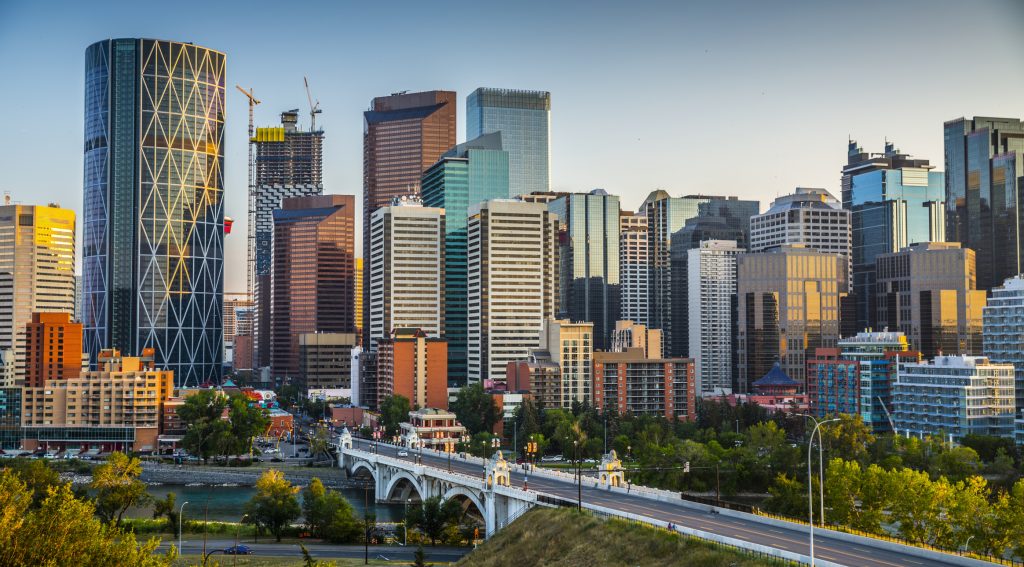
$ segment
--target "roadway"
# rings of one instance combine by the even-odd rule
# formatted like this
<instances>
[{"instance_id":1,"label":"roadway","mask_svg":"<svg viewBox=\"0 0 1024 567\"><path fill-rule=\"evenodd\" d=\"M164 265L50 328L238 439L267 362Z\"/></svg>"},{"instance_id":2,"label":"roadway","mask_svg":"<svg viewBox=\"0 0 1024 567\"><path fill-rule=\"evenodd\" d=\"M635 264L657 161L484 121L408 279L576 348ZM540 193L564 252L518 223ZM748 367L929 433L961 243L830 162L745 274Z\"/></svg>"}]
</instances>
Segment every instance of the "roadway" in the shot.
<instances>
[{"instance_id":1,"label":"roadway","mask_svg":"<svg viewBox=\"0 0 1024 567\"><path fill-rule=\"evenodd\" d=\"M315 559L364 558L364 547L355 545L337 545L306 542L305 547ZM253 552L252 556L289 557L302 558L301 551L298 543L274 543L272 539L267 542L254 544L250 541L238 542L249 547ZM416 548L412 547L371 545L369 549L369 559L397 561L413 561ZM429 561L448 562L456 562L473 549L468 547L424 547L425 555ZM220 551L235 545L235 540L211 539L206 542L206 551L216 556L222 555ZM191 539L183 541L181 554L186 555L202 555L204 547L202 540ZM160 550L165 552L171 544L177 545L177 540L166 539L161 543ZM220 560L221 564L228 564L230 555Z\"/></svg>"},{"instance_id":2,"label":"roadway","mask_svg":"<svg viewBox=\"0 0 1024 567\"><path fill-rule=\"evenodd\" d=\"M592 478L588 487L586 477L581 490L583 503L588 503L716 534L805 555L809 553L808 529L804 525L793 523L791 527L774 526L748 519L715 514L673 503L630 494L612 493L594 487ZM921 558L899 551L884 550L865 544L839 540L823 532L815 531L815 558L850 566L898 567L955 565L953 556L947 561ZM577 485L566 480L530 475L528 481L528 490L575 502L577 498ZM457 457L450 460L451 471L480 478L484 477L482 465L461 460ZM422 452L422 464L445 470L449 467L448 456L428 451ZM418 450L409 450L408 457L398 457L401 448L381 443L379 454L412 462L421 454ZM511 486L523 487L524 473L519 467L512 467ZM362 450L373 451L373 442L355 439L354 443Z\"/></svg>"}]
</instances>

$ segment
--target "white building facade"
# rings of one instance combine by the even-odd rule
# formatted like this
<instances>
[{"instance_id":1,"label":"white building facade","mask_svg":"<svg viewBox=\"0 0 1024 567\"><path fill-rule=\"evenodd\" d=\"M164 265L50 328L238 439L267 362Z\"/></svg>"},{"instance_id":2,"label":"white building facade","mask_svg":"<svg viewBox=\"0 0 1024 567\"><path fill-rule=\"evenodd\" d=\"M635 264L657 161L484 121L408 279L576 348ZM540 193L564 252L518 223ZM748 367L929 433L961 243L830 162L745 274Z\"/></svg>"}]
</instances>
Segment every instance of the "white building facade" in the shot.
<instances>
[{"instance_id":1,"label":"white building facade","mask_svg":"<svg viewBox=\"0 0 1024 567\"><path fill-rule=\"evenodd\" d=\"M851 212L842 208L842 203L824 189L798 187L793 194L777 198L766 212L751 217L750 226L751 235L750 252L757 252L787 244L800 244L818 251L843 255L850 264L852 256Z\"/></svg>"},{"instance_id":2,"label":"white building facade","mask_svg":"<svg viewBox=\"0 0 1024 567\"><path fill-rule=\"evenodd\" d=\"M1015 410L1024 420L1024 353L1024 278L1019 275L1005 280L1003 286L992 290L992 294L983 310L983 350L985 355L994 362L1014 364L1015 372Z\"/></svg>"},{"instance_id":3,"label":"white building facade","mask_svg":"<svg viewBox=\"0 0 1024 567\"><path fill-rule=\"evenodd\" d=\"M622 212L620 216L620 242L619 246L620 262L619 274L620 280L620 318L626 320L646 326L649 318L650 271L647 216L642 212L634 213Z\"/></svg>"},{"instance_id":4,"label":"white building facade","mask_svg":"<svg viewBox=\"0 0 1024 567\"><path fill-rule=\"evenodd\" d=\"M711 395L732 394L734 380L733 339L735 333L734 306L737 276L737 256L746 250L738 247L735 240L709 240L701 242L699 248L687 250L687 273L689 326L688 339L690 356L694 359L697 395Z\"/></svg>"}]
</instances>

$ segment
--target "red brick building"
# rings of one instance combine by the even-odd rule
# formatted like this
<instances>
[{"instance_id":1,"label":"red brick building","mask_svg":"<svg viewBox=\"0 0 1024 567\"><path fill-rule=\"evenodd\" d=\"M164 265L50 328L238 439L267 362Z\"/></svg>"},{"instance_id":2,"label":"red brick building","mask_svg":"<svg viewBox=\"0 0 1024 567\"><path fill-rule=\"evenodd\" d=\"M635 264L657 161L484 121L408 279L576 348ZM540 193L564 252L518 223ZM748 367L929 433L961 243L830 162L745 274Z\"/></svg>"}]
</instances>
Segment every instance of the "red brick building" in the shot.
<instances>
[{"instance_id":1,"label":"red brick building","mask_svg":"<svg viewBox=\"0 0 1024 567\"><path fill-rule=\"evenodd\" d=\"M623 352L595 352L593 362L592 389L595 407L601 410L614 409L622 414L629 413L636 415L661 415L669 419L692 421L696 419L696 391L693 360L685 358L661 359L645 358L642 348L631 348Z\"/></svg>"},{"instance_id":2,"label":"red brick building","mask_svg":"<svg viewBox=\"0 0 1024 567\"><path fill-rule=\"evenodd\" d=\"M32 321L26 324L25 375L25 387L44 387L46 380L62 380L80 377L82 365L83 324L71 321L70 314L63 312L38 312L32 314Z\"/></svg>"},{"instance_id":3,"label":"red brick building","mask_svg":"<svg viewBox=\"0 0 1024 567\"><path fill-rule=\"evenodd\" d=\"M384 399L391 395L401 395L409 399L412 407L447 409L448 405L448 348L447 340L443 338L430 338L420 329L398 329L393 332L391 338L378 340L377 363L377 408Z\"/></svg>"}]
</instances>

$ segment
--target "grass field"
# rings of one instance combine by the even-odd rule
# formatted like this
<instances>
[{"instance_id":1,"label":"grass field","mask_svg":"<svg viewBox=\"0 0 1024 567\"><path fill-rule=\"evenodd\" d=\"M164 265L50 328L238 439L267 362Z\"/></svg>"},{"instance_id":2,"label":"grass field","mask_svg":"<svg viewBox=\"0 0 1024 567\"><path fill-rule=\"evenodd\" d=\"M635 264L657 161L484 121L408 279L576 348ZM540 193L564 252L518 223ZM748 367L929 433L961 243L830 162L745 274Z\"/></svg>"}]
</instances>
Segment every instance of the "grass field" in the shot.
<instances>
[{"instance_id":1,"label":"grass field","mask_svg":"<svg viewBox=\"0 0 1024 567\"><path fill-rule=\"evenodd\" d=\"M293 557L245 556L234 557L230 556L212 556L207 563L207 567L302 567L306 564L302 560ZM190 567L202 565L202 558L197 555L187 555L181 557L173 563L175 567ZM358 565L364 565L363 559L335 559L331 561L338 567L354 567ZM377 560L370 560L369 564L374 566L389 565L393 567L397 565L409 565L409 561L386 562ZM438 563L437 565L449 565L446 563ZM431 563L428 559L428 565L435 565Z\"/></svg>"}]
</instances>

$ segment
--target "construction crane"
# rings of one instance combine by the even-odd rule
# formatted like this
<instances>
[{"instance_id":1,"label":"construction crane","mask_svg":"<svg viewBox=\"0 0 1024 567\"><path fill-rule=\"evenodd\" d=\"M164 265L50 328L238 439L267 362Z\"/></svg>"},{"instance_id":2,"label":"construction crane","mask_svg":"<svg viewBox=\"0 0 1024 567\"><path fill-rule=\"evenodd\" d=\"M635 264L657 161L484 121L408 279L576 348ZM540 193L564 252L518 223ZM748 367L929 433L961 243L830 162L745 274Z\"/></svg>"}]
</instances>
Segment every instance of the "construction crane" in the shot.
<instances>
[{"instance_id":1,"label":"construction crane","mask_svg":"<svg viewBox=\"0 0 1024 567\"><path fill-rule=\"evenodd\" d=\"M247 91L240 86L236 84L236 88L248 98L248 207L247 262L247 303L252 309L255 305L255 269L256 219L255 159L254 152L255 143L254 120L254 107L262 102L254 96L252 87Z\"/></svg>"},{"instance_id":2,"label":"construction crane","mask_svg":"<svg viewBox=\"0 0 1024 567\"><path fill-rule=\"evenodd\" d=\"M320 104L318 100L314 103L307 77L304 77L304 82L310 109L311 125L310 130L311 132L316 131L315 121L316 119L316 115L321 113Z\"/></svg>"}]
</instances>

